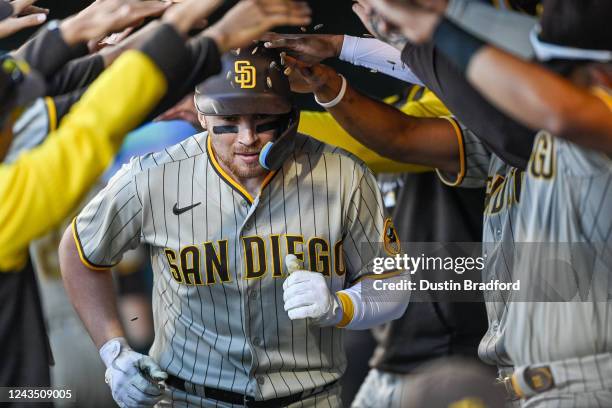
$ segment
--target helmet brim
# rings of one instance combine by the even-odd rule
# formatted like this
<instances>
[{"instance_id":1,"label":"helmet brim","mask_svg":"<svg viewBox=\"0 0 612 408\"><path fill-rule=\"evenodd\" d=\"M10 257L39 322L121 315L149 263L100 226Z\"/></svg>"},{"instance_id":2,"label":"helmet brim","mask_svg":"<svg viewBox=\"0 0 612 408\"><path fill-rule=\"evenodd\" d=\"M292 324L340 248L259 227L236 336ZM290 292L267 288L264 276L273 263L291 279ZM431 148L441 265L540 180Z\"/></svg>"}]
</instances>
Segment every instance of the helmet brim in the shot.
<instances>
[{"instance_id":1,"label":"helmet brim","mask_svg":"<svg viewBox=\"0 0 612 408\"><path fill-rule=\"evenodd\" d=\"M289 113L292 109L292 105L290 101L275 94L269 93L256 93L249 95L245 95L245 93L236 92L234 93L218 94L213 98L209 98L204 95L196 95L195 100L197 110L202 114L210 116L251 115L249 114L284 114Z\"/></svg>"}]
</instances>

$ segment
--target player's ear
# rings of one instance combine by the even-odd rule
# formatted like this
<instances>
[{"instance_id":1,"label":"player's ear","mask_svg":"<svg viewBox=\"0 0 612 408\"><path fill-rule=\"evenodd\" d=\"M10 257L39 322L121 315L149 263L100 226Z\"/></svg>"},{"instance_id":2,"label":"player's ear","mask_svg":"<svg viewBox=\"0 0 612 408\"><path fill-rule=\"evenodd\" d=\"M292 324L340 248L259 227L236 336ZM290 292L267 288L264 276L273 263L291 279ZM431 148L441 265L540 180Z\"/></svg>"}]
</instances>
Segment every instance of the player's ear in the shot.
<instances>
[{"instance_id":1,"label":"player's ear","mask_svg":"<svg viewBox=\"0 0 612 408\"><path fill-rule=\"evenodd\" d=\"M207 127L208 129L206 118L202 113L198 112L198 119L203 130L206 131L207 131Z\"/></svg>"}]
</instances>

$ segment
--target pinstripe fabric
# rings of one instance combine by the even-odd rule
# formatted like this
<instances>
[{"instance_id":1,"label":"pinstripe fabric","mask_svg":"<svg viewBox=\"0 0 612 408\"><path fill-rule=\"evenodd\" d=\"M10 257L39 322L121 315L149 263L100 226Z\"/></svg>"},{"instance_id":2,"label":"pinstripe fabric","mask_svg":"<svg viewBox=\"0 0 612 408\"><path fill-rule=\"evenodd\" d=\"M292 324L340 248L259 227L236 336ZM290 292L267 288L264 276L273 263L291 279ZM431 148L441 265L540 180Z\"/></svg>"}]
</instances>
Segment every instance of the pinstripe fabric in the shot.
<instances>
[{"instance_id":1,"label":"pinstripe fabric","mask_svg":"<svg viewBox=\"0 0 612 408\"><path fill-rule=\"evenodd\" d=\"M546 132L540 132L537 136L525 181L523 196L525 206L521 209L517 231L517 239L522 242L549 242L554 244L529 246L525 250L529 252L529 261L523 256L518 256L517 273L531 294L544 282L548 288L566 296L558 302L517 302L510 307L511 329L507 341L509 350L517 364L524 365L593 355L612 351L612 276L612 160L602 153L580 147L562 139L555 138ZM535 300L545 300L542 295Z\"/></svg>"},{"instance_id":2,"label":"pinstripe fabric","mask_svg":"<svg viewBox=\"0 0 612 408\"><path fill-rule=\"evenodd\" d=\"M252 202L226 180L209 156L207 136L204 132L164 151L133 159L81 213L76 220L76 228L85 258L94 265L111 265L117 262L125 250L140 243L149 244L154 272L153 306L156 335L150 354L170 373L191 383L247 394L259 399L269 399L293 394L336 381L346 368L341 329L308 325L306 321L290 321L283 307L284 256L291 250L304 259L304 267L321 271L327 265L329 286L336 292L368 272L365 265L371 260L362 255L361 243L382 241L384 221L381 198L374 178L364 165L351 155L298 134L294 153ZM341 241L344 252L341 263L336 262L334 247ZM227 263L229 275L225 282L219 268ZM185 208L195 206L176 216L172 207ZM264 248L262 260L252 248ZM255 276L262 266L266 269L261 277ZM215 266L210 263L215 259L222 260Z\"/></svg>"},{"instance_id":3,"label":"pinstripe fabric","mask_svg":"<svg viewBox=\"0 0 612 408\"><path fill-rule=\"evenodd\" d=\"M519 209L519 203L522 172L504 162L494 154L489 151L473 133L461 125L463 144L463 155L465 159L465 174L459 175L460 187L486 187L486 196L483 225L483 255L485 262L482 279L486 282L497 279L507 282L512 280L515 233L514 219ZM483 291L489 326L479 346L479 357L485 362L502 368L513 365L505 347L505 337L507 333L507 319L508 299L506 294L496 291ZM453 184L450 180L458 175L448 175L438 172L443 182Z\"/></svg>"}]
</instances>

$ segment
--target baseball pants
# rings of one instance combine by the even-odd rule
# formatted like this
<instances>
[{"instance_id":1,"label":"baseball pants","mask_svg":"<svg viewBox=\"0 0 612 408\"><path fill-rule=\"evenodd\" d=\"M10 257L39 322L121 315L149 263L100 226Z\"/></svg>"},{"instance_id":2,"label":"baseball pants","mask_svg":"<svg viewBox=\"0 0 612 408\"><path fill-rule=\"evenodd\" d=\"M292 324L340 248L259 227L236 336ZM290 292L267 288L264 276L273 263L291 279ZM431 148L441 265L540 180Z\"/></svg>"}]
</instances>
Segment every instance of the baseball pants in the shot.
<instances>
[{"instance_id":1,"label":"baseball pants","mask_svg":"<svg viewBox=\"0 0 612 408\"><path fill-rule=\"evenodd\" d=\"M579 358L575 358L538 365L539 366L547 366L551 371L555 386L550 390L539 393L535 393L527 387L520 388L528 397L523 404L523 408L547 408L551 407L560 408L570 407L577 408L612 407L612 353L607 353Z\"/></svg>"},{"instance_id":2,"label":"baseball pants","mask_svg":"<svg viewBox=\"0 0 612 408\"><path fill-rule=\"evenodd\" d=\"M377 408L382 407L397 408L401 408L402 398L407 391L408 385L412 376L407 374L399 374L386 372L375 369L371 369L359 390L351 406L353 408Z\"/></svg>"}]
</instances>

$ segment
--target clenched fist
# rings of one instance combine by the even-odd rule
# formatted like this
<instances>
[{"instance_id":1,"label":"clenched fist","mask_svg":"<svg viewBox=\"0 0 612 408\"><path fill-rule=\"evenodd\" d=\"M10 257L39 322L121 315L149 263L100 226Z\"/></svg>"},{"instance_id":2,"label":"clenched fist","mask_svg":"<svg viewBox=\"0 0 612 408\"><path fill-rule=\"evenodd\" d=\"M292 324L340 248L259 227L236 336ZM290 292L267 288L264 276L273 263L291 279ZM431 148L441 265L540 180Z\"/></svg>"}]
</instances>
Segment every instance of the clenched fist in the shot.
<instances>
[{"instance_id":1,"label":"clenched fist","mask_svg":"<svg viewBox=\"0 0 612 408\"><path fill-rule=\"evenodd\" d=\"M342 314L342 310L336 296L331 293L328 287L325 276L320 273L304 270L296 270L296 260L295 255L290 254L285 258L287 269L290 273L290 275L283 284L283 292L284 308L288 313L290 319L293 320L310 318L317 325L325 326L337 324L341 320Z\"/></svg>"}]
</instances>

